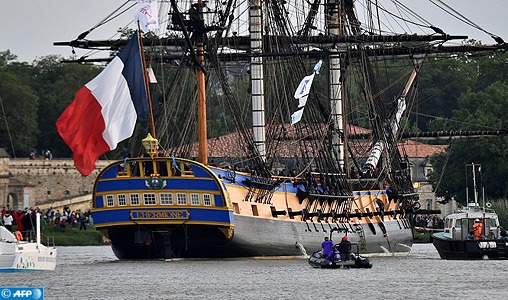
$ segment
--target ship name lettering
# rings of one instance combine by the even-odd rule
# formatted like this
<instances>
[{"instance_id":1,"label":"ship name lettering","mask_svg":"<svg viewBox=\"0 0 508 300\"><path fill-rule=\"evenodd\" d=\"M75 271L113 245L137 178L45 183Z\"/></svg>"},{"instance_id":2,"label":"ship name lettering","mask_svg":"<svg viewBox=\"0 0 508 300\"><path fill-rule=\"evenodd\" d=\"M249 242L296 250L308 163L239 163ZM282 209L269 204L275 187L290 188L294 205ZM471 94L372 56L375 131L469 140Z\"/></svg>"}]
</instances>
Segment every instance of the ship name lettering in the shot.
<instances>
[{"instance_id":1,"label":"ship name lettering","mask_svg":"<svg viewBox=\"0 0 508 300\"><path fill-rule=\"evenodd\" d=\"M189 212L186 210L150 210L146 211L134 210L135 211L131 211L131 219L137 220L142 219L188 219L189 217Z\"/></svg>"}]
</instances>

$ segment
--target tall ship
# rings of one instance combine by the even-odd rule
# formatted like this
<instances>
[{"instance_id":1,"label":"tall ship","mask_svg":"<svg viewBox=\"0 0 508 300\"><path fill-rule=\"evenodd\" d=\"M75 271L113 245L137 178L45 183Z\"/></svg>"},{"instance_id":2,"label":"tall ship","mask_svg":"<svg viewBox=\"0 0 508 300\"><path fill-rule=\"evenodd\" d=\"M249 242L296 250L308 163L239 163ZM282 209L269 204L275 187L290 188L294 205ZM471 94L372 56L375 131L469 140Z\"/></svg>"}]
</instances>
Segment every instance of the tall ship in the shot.
<instances>
[{"instance_id":1,"label":"tall ship","mask_svg":"<svg viewBox=\"0 0 508 300\"><path fill-rule=\"evenodd\" d=\"M95 41L86 39L86 32L73 41L54 44L91 49L121 49L118 55L125 64L126 48L140 49L141 60L151 66L157 78L157 85L138 81L139 86L146 87L147 106L138 110L134 91L129 90L139 118L143 109L153 113L151 118L138 124L133 137L143 134L142 151L133 143L124 159L116 161L101 170L94 184L92 213L95 227L109 239L115 255L121 259L140 259L186 257L288 256L305 254L314 249L334 229L359 246L362 254L406 255L411 250L413 235L413 218L419 208L418 195L411 180L410 164L402 143L405 121L416 96L414 84L431 56L480 51L497 51L502 45L454 45L451 41L464 41L468 36L447 34L443 30L422 21L409 24L417 33L393 33L387 28L407 21L399 15L415 16L409 8L398 1L389 1L399 14L392 13L378 1L341 0L283 1L180 1L158 2L159 26L164 28L164 35L136 34L130 39ZM89 88L102 84L94 79Z\"/></svg>"}]
</instances>

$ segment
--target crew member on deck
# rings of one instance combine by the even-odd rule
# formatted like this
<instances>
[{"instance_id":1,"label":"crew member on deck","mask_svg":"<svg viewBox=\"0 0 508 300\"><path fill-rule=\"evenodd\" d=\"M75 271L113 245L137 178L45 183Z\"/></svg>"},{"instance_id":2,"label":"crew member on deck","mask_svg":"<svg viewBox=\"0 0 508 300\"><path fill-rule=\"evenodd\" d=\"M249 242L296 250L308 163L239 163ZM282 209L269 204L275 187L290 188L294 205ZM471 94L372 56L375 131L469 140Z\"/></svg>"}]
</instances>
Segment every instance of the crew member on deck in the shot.
<instances>
[{"instance_id":1,"label":"crew member on deck","mask_svg":"<svg viewBox=\"0 0 508 300\"><path fill-rule=\"evenodd\" d=\"M474 238L475 240L479 240L482 239L483 223L479 220L481 219L475 219L473 226L474 234Z\"/></svg>"}]
</instances>

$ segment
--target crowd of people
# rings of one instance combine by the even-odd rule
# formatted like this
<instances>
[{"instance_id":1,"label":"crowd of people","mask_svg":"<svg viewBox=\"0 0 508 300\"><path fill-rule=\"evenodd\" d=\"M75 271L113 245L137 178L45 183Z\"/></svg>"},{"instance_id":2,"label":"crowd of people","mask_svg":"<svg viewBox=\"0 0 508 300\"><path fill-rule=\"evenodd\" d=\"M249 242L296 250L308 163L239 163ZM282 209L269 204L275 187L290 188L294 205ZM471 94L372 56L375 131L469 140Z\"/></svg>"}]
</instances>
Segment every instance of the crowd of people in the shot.
<instances>
[{"instance_id":1,"label":"crowd of people","mask_svg":"<svg viewBox=\"0 0 508 300\"><path fill-rule=\"evenodd\" d=\"M39 212L41 216L41 228L48 226L54 226L64 230L68 227L75 228L79 228L79 230L85 230L89 227L93 227L93 219L90 210L83 212L79 209L75 211L71 211L69 207L64 207L62 211L55 209L51 207L46 210L42 210L37 207L33 208L26 207L24 210L8 210L7 208L3 207L1 211L0 221L0 225L2 225L12 232L16 231L20 231L24 237L28 236L32 230L36 230L36 216Z\"/></svg>"},{"instance_id":2,"label":"crowd of people","mask_svg":"<svg viewBox=\"0 0 508 300\"><path fill-rule=\"evenodd\" d=\"M426 228L427 229L444 229L444 219L436 215L418 215L415 220L415 223L416 227Z\"/></svg>"},{"instance_id":3,"label":"crowd of people","mask_svg":"<svg viewBox=\"0 0 508 300\"><path fill-rule=\"evenodd\" d=\"M44 149L46 150L42 150L41 153L40 157L44 157L45 160L51 160L53 159L53 155L49 149ZM38 156L37 151L36 149L32 149L29 156L30 160L35 160Z\"/></svg>"},{"instance_id":4,"label":"crowd of people","mask_svg":"<svg viewBox=\"0 0 508 300\"><path fill-rule=\"evenodd\" d=\"M89 227L93 226L93 220L92 215L90 210L83 212L79 209L75 211L71 211L69 207L64 207L62 211L53 209L51 206L43 215L43 219L44 218L48 224L53 224L54 226L58 226L64 230L67 226L74 228L79 228L79 230L85 230Z\"/></svg>"}]
</instances>

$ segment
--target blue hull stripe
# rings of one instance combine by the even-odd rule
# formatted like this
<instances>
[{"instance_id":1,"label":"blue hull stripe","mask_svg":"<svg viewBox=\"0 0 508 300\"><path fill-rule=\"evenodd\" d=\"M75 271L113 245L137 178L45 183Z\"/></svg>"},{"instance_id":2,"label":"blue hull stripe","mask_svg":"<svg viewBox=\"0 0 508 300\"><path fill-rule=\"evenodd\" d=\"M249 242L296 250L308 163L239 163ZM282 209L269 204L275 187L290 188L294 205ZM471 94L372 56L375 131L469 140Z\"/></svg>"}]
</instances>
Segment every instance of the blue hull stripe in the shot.
<instances>
[{"instance_id":1,"label":"blue hull stripe","mask_svg":"<svg viewBox=\"0 0 508 300\"><path fill-rule=\"evenodd\" d=\"M138 221L151 221L158 222L167 220L168 221L179 221L216 222L226 223L229 222L233 223L233 212L228 210L216 210L192 208L174 208L170 209L158 208L134 208L130 209L120 209L114 210L94 211L94 225L100 225L106 223L131 222L134 224ZM175 211L187 211L189 218L187 219L164 219L160 218L146 219L142 219L131 220L131 211L137 211L135 212L146 211L168 212Z\"/></svg>"}]
</instances>

